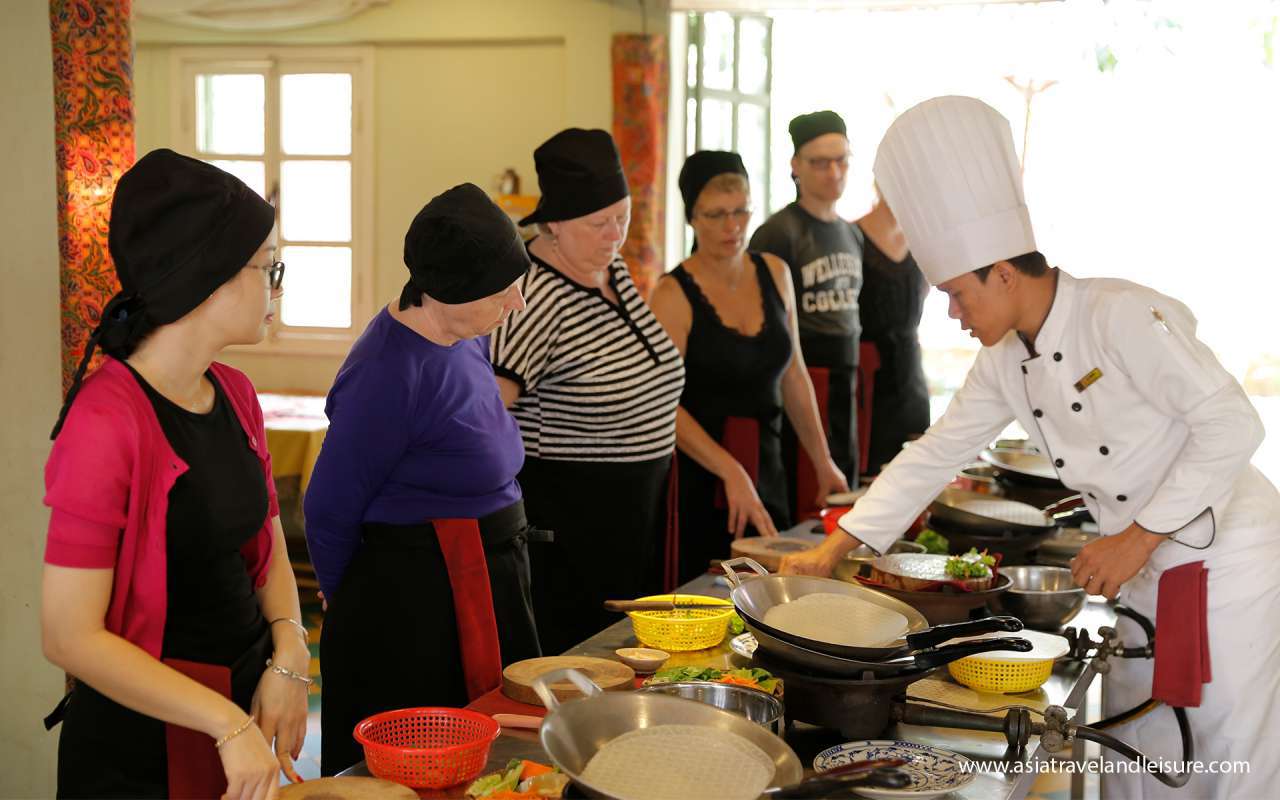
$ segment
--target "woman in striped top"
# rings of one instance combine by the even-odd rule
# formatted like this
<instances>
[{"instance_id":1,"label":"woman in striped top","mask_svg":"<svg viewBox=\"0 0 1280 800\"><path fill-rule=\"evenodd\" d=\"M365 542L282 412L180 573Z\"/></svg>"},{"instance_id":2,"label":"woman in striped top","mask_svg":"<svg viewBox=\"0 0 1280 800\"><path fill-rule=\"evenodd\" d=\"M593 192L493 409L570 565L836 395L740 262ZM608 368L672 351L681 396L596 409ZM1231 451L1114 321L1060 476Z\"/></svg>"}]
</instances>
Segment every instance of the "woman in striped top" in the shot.
<instances>
[{"instance_id":1,"label":"woman in striped top","mask_svg":"<svg viewBox=\"0 0 1280 800\"><path fill-rule=\"evenodd\" d=\"M492 361L503 397L519 424L527 456L519 477L530 525L554 531L554 542L530 544L534 607L544 654L561 653L616 620L601 608L604 598L633 598L656 591L663 580L669 514L667 494L675 436L675 414L684 383L684 367L680 355L639 294L618 251L628 232L630 200L615 145L606 131L569 129L551 138L534 152L542 195L536 210L520 224L537 223L540 234L527 245L534 266L518 285L526 300L526 310L509 318L491 337Z\"/></svg>"}]
</instances>

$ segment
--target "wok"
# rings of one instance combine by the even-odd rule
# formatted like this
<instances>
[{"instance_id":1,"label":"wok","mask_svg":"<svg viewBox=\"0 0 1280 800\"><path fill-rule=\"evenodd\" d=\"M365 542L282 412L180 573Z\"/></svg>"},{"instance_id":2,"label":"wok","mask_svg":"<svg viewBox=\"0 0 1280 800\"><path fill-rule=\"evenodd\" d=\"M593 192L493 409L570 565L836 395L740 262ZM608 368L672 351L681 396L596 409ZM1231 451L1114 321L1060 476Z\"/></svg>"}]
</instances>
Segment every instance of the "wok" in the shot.
<instances>
[{"instance_id":1,"label":"wok","mask_svg":"<svg viewBox=\"0 0 1280 800\"><path fill-rule=\"evenodd\" d=\"M666 724L700 725L730 732L750 741L774 762L775 773L765 796L789 794L793 789L806 792L852 784L900 787L906 782L899 771L877 771L835 778L829 787L812 780L798 786L803 777L803 767L795 753L781 738L741 716L697 701L652 693L630 692L605 692L584 674L572 669L552 671L535 679L532 686L549 710L539 729L540 742L554 764L585 792L594 797L609 798L613 797L580 777L591 758L609 741L634 730ZM583 697L565 701L558 700L550 688L553 683L569 680L584 693Z\"/></svg>"},{"instance_id":2,"label":"wok","mask_svg":"<svg viewBox=\"0 0 1280 800\"><path fill-rule=\"evenodd\" d=\"M937 646L953 638L1000 631L1015 632L1022 629L1022 623L1013 617L989 617L985 619L930 628L923 614L909 605L870 588L841 581L807 576L772 576L757 563L747 557L725 561L721 564L732 586L731 599L745 624L774 638L814 651L839 658L869 661L885 661ZM854 646L831 644L784 632L762 621L771 607L814 593L834 593L853 597L902 614L908 621L908 630L905 636L881 646ZM733 568L739 565L748 566L756 575L739 575Z\"/></svg>"},{"instance_id":3,"label":"wok","mask_svg":"<svg viewBox=\"0 0 1280 800\"><path fill-rule=\"evenodd\" d=\"M1058 527L1078 518L1088 510L1083 508L1083 499L1078 493L1041 510L1028 504L980 493L953 488L943 490L929 507L931 519L949 530L958 530L991 536L1005 536L1010 534L1049 535Z\"/></svg>"},{"instance_id":4,"label":"wok","mask_svg":"<svg viewBox=\"0 0 1280 800\"><path fill-rule=\"evenodd\" d=\"M745 627L756 639L758 653L763 653L766 657L820 675L843 678L861 678L870 675L880 678L932 669L970 655L1000 650L1027 652L1033 645L1025 639L1010 637L969 641L920 650L906 656L882 661L872 661L839 657L807 648L779 638L743 619Z\"/></svg>"},{"instance_id":5,"label":"wok","mask_svg":"<svg viewBox=\"0 0 1280 800\"><path fill-rule=\"evenodd\" d=\"M1003 478L1016 485L1044 488L1062 489L1063 485L1050 459L1036 451L1021 448L997 447L984 449L979 455L979 459L993 467L997 477Z\"/></svg>"}]
</instances>

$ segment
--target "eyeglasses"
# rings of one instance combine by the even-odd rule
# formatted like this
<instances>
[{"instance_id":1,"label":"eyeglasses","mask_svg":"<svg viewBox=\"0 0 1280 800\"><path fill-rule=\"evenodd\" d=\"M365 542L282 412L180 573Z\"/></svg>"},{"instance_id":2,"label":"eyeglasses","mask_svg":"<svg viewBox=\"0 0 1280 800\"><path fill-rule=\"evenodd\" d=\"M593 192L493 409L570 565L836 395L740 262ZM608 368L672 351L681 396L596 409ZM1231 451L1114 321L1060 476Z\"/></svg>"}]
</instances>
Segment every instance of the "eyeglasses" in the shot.
<instances>
[{"instance_id":1,"label":"eyeglasses","mask_svg":"<svg viewBox=\"0 0 1280 800\"><path fill-rule=\"evenodd\" d=\"M837 166L841 169L846 169L849 164L849 155L834 158L822 157L812 157L804 159L810 168L820 171L826 171L833 165Z\"/></svg>"},{"instance_id":2,"label":"eyeglasses","mask_svg":"<svg viewBox=\"0 0 1280 800\"><path fill-rule=\"evenodd\" d=\"M731 211L723 210L717 210L713 212L699 212L697 215L714 224L719 224L724 222L727 218L731 218L735 222L740 223L744 223L748 221L752 214L752 208L740 208Z\"/></svg>"},{"instance_id":3,"label":"eyeglasses","mask_svg":"<svg viewBox=\"0 0 1280 800\"><path fill-rule=\"evenodd\" d=\"M285 270L285 263L282 261L276 261L269 266L261 267L262 271L267 275L271 291L277 291L281 289Z\"/></svg>"}]
</instances>

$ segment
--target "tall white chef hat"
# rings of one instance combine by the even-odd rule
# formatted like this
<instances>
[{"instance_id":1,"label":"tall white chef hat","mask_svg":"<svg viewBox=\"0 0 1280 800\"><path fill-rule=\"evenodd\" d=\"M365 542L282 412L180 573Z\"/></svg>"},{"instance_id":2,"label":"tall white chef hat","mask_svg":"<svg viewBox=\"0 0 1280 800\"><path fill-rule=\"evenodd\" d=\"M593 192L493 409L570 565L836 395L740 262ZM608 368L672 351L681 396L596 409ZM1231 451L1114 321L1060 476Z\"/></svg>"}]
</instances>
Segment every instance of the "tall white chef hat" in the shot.
<instances>
[{"instance_id":1,"label":"tall white chef hat","mask_svg":"<svg viewBox=\"0 0 1280 800\"><path fill-rule=\"evenodd\" d=\"M987 104L971 97L945 96L921 102L899 116L886 133L878 149L874 165L875 178L882 195L899 222L913 254L929 282L935 286L964 273L1037 249L1023 193L1021 176L1008 121Z\"/></svg>"}]
</instances>

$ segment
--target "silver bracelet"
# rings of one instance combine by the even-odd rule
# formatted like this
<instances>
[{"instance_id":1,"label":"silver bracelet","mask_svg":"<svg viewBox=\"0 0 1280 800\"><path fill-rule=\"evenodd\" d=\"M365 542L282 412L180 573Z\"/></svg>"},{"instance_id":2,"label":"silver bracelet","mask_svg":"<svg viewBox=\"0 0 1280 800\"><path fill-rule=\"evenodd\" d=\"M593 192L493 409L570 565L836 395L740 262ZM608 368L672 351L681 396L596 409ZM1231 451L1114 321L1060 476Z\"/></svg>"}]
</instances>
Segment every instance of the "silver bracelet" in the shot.
<instances>
[{"instance_id":1,"label":"silver bracelet","mask_svg":"<svg viewBox=\"0 0 1280 800\"><path fill-rule=\"evenodd\" d=\"M288 678L300 681L309 687L313 684L314 680L297 672L273 663L273 659L267 658L266 665L271 672L282 675Z\"/></svg>"},{"instance_id":2,"label":"silver bracelet","mask_svg":"<svg viewBox=\"0 0 1280 800\"><path fill-rule=\"evenodd\" d=\"M284 622L290 623L299 630L305 642L309 643L310 639L309 633L305 626L295 619L284 617L270 620L269 625L273 625L277 623Z\"/></svg>"}]
</instances>

